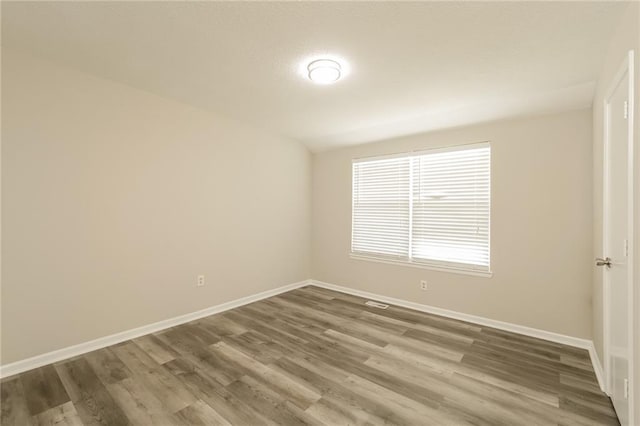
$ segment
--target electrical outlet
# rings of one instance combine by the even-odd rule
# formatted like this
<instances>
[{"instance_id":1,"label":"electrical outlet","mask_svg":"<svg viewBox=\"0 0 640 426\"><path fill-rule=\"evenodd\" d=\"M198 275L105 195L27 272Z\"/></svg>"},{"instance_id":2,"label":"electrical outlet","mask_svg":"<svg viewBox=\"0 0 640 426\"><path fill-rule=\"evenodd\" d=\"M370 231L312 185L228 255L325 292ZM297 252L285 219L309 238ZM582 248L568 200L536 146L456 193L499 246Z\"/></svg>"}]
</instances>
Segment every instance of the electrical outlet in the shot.
<instances>
[{"instance_id":1,"label":"electrical outlet","mask_svg":"<svg viewBox=\"0 0 640 426\"><path fill-rule=\"evenodd\" d=\"M425 291L425 289L426 291L428 287L427 285L427 281L425 280L421 280L420 282L420 286L421 290Z\"/></svg>"},{"instance_id":2,"label":"electrical outlet","mask_svg":"<svg viewBox=\"0 0 640 426\"><path fill-rule=\"evenodd\" d=\"M205 284L205 276L203 275L198 275L197 278L197 286L200 287L204 286Z\"/></svg>"}]
</instances>

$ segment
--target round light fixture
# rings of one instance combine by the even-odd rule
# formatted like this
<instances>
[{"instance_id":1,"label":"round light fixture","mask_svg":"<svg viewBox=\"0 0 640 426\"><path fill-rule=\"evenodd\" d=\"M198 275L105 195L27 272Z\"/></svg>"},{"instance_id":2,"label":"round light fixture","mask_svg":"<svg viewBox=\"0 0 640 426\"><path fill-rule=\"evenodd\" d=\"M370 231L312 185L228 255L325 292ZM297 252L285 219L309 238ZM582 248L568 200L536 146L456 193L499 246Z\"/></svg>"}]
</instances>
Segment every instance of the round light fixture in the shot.
<instances>
[{"instance_id":1,"label":"round light fixture","mask_svg":"<svg viewBox=\"0 0 640 426\"><path fill-rule=\"evenodd\" d=\"M311 81L317 84L330 84L336 82L341 76L342 70L339 63L330 59L320 59L312 61L307 67L308 76Z\"/></svg>"}]
</instances>

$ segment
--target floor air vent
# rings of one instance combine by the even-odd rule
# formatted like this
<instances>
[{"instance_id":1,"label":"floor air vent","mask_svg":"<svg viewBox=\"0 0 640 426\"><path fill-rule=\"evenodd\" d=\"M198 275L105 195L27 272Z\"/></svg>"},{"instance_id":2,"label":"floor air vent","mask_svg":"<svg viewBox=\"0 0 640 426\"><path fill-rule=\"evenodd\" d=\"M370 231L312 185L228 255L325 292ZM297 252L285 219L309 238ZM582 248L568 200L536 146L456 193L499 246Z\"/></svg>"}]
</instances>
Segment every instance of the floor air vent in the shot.
<instances>
[{"instance_id":1,"label":"floor air vent","mask_svg":"<svg viewBox=\"0 0 640 426\"><path fill-rule=\"evenodd\" d=\"M387 309L389 306L389 305L378 302L372 301L366 301L365 304L372 307L383 309Z\"/></svg>"}]
</instances>

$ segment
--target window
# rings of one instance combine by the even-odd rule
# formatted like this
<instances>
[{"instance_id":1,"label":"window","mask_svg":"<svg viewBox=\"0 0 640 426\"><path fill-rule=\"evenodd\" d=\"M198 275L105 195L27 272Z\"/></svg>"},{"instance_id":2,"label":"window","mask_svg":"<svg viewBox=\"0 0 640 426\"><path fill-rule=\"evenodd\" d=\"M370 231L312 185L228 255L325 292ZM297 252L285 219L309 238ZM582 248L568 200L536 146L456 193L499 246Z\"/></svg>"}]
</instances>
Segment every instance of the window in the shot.
<instances>
[{"instance_id":1,"label":"window","mask_svg":"<svg viewBox=\"0 0 640 426\"><path fill-rule=\"evenodd\" d=\"M489 273L490 264L489 247L490 207L490 147L487 142L444 149L353 161L352 226L352 256L431 267Z\"/></svg>"}]
</instances>

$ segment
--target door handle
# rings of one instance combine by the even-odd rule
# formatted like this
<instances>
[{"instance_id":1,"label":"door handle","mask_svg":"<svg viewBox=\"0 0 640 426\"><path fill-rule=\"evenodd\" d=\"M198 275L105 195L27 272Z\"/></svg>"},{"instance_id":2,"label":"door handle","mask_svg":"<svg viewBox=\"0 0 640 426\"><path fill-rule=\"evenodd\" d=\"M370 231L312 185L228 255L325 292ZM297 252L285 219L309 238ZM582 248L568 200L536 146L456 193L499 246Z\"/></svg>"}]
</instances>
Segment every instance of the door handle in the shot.
<instances>
[{"instance_id":1,"label":"door handle","mask_svg":"<svg viewBox=\"0 0 640 426\"><path fill-rule=\"evenodd\" d=\"M608 257L604 258L595 258L596 266L605 266L608 268L610 268L612 263L611 262L611 258Z\"/></svg>"}]
</instances>

